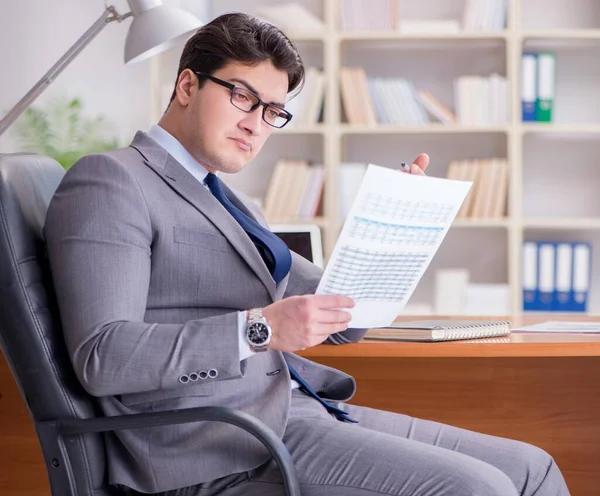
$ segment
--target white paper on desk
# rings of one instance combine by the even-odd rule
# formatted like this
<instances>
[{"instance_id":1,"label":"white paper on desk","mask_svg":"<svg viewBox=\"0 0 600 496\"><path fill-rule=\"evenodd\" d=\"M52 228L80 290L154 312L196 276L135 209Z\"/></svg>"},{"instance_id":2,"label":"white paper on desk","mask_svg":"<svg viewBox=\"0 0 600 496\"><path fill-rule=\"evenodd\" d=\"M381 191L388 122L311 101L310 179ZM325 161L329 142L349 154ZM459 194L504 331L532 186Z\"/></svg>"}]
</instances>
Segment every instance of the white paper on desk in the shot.
<instances>
[{"instance_id":1,"label":"white paper on desk","mask_svg":"<svg viewBox=\"0 0 600 496\"><path fill-rule=\"evenodd\" d=\"M515 329L513 331L524 332L562 333L596 333L600 334L600 322L580 322L574 321L570 322L564 321L549 321L542 323L523 327Z\"/></svg>"},{"instance_id":2,"label":"white paper on desk","mask_svg":"<svg viewBox=\"0 0 600 496\"><path fill-rule=\"evenodd\" d=\"M360 328L382 327L391 324L403 309L444 238L471 186L471 182L444 179L410 174L370 164L364 178L318 287L316 294L340 294L352 297L356 302L349 327Z\"/></svg>"}]
</instances>

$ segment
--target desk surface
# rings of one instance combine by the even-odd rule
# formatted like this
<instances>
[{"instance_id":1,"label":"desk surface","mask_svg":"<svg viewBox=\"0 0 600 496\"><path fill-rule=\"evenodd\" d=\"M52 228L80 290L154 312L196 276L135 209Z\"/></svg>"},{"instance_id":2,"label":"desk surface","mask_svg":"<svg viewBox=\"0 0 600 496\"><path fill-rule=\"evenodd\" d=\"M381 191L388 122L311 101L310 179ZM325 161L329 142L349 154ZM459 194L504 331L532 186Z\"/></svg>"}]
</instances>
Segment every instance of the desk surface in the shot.
<instances>
[{"instance_id":1,"label":"desk surface","mask_svg":"<svg viewBox=\"0 0 600 496\"><path fill-rule=\"evenodd\" d=\"M362 341L358 343L341 346L322 345L298 353L307 358L330 357L428 357L434 358L453 357L553 357L600 356L600 334L528 333L514 331L506 337L460 341L428 343L418 342L402 342ZM434 317L436 318L487 320L510 320L515 328L551 320L574 321L589 321L600 320L596 317L562 315L553 316L547 314L543 316L519 316L511 318L504 316L491 318L481 317ZM432 318L433 317L402 316L397 321L408 321Z\"/></svg>"}]
</instances>

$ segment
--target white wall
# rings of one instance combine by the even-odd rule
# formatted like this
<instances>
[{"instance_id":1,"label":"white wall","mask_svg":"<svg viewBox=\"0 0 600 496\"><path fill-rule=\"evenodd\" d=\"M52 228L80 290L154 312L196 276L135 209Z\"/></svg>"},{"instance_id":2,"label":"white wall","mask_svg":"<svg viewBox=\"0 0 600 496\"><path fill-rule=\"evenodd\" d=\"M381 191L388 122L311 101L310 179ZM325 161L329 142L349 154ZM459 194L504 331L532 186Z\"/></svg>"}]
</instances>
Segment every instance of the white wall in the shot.
<instances>
[{"instance_id":1,"label":"white wall","mask_svg":"<svg viewBox=\"0 0 600 496\"><path fill-rule=\"evenodd\" d=\"M103 13L104 0L0 0L0 115L4 116L89 27ZM127 66L123 63L124 44L131 18L121 23L111 23L92 41L36 101L34 105L61 94L82 98L86 115L93 116L101 114L113 125L115 134L122 144L128 144L138 129L146 130L150 124L150 62L146 61ZM187 9L204 21L208 20L208 2L204 0L166 0L165 3ZM16 152L16 143L10 129L0 137L0 152ZM129 11L126 0L110 0L110 4L114 5L122 14Z\"/></svg>"}]
</instances>

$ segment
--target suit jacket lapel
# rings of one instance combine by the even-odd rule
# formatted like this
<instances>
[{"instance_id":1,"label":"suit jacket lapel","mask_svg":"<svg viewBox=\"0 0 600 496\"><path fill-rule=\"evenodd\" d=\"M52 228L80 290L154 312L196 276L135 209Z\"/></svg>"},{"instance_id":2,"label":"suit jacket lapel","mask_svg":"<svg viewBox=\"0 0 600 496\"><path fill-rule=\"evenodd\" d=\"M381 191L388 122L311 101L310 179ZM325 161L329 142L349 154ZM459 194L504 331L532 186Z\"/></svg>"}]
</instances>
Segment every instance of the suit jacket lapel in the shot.
<instances>
[{"instance_id":1,"label":"suit jacket lapel","mask_svg":"<svg viewBox=\"0 0 600 496\"><path fill-rule=\"evenodd\" d=\"M144 133L138 132L131 146L138 150L143 155L146 164L163 179L165 183L193 206L213 223L229 241L256 274L265 286L274 301L279 292L273 279L259 253L251 240L239 224L210 192L180 164L161 147ZM232 198L238 206L241 202L236 198ZM253 217L247 209L243 207L244 211ZM282 285L285 279L278 286Z\"/></svg>"}]
</instances>

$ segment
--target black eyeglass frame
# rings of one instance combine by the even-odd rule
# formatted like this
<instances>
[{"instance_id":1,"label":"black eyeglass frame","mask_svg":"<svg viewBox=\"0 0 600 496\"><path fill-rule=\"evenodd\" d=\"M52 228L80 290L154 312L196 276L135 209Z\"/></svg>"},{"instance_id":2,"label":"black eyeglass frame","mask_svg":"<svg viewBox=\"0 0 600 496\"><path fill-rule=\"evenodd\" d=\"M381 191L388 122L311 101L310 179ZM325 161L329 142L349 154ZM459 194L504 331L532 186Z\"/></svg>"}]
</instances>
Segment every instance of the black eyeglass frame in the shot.
<instances>
[{"instance_id":1,"label":"black eyeglass frame","mask_svg":"<svg viewBox=\"0 0 600 496\"><path fill-rule=\"evenodd\" d=\"M275 104L266 102L262 100L253 92L248 89L220 79L209 74L199 71L193 71L197 76L206 78L217 84L227 88L230 90L230 103L238 109L246 113L253 113L259 106L263 106L262 113L262 118L265 123L272 127L280 129L287 125L294 116L289 112ZM251 94L258 100L248 111L237 106L233 101L233 97L235 90L242 90ZM287 119L281 126L277 126L267 121L265 117L265 113L268 107L273 107L279 109L279 116Z\"/></svg>"}]
</instances>

